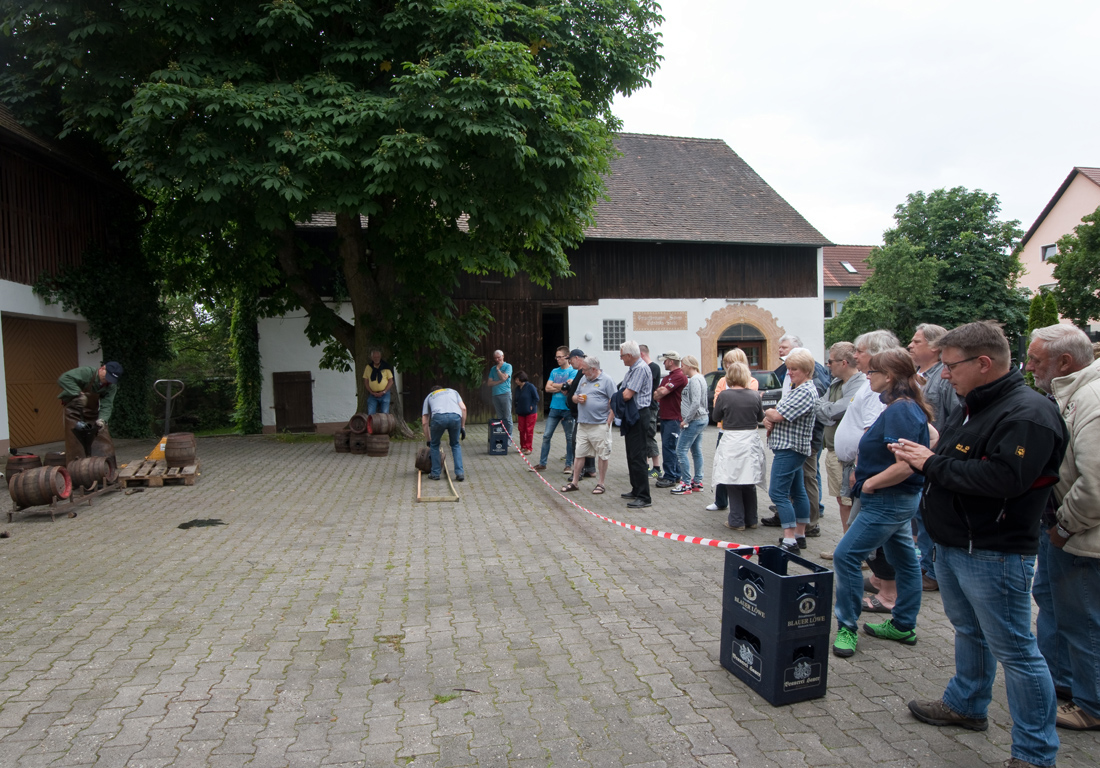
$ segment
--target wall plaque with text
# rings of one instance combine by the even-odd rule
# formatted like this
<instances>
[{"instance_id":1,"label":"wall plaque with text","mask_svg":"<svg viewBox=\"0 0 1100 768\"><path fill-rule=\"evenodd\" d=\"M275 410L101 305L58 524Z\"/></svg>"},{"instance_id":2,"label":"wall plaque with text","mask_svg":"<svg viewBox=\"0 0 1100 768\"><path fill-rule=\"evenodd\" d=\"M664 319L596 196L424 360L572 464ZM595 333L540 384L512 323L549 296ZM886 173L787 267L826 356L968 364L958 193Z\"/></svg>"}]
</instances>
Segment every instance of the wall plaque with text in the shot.
<instances>
[{"instance_id":1,"label":"wall plaque with text","mask_svg":"<svg viewBox=\"0 0 1100 768\"><path fill-rule=\"evenodd\" d=\"M647 312L635 311L633 315L633 330L638 331L688 331L688 313L683 311Z\"/></svg>"}]
</instances>

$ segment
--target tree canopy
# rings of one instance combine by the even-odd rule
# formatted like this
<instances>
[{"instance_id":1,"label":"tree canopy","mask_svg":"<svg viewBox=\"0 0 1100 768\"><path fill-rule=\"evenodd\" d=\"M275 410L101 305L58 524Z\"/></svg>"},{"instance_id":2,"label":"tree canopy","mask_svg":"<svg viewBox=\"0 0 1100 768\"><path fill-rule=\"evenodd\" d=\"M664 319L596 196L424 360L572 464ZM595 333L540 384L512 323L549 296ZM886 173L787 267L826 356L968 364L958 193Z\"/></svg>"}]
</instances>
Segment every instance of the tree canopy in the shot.
<instances>
[{"instance_id":1,"label":"tree canopy","mask_svg":"<svg viewBox=\"0 0 1100 768\"><path fill-rule=\"evenodd\" d=\"M579 242L600 194L612 151L612 99L645 86L659 61L659 6L651 0L276 0L266 3L214 0L56 3L39 0L6 0L4 25L9 53L0 77L0 96L27 121L60 115L59 131L87 133L107 148L137 188L157 200L168 221L163 240L181 275L216 290L277 285L285 305L305 308L312 342L329 344L328 364L363 366L370 344L379 344L406 370L434 370L472 380L480 367L470 348L490 320L483 309L460 315L448 297L460 272L524 273L540 284L569 271L565 250ZM322 253L304 243L296 226L320 212L335 213L337 253ZM343 320L316 275L330 273L352 304L353 321Z\"/></svg>"},{"instance_id":2,"label":"tree canopy","mask_svg":"<svg viewBox=\"0 0 1100 768\"><path fill-rule=\"evenodd\" d=\"M1100 321L1100 206L1096 211L1083 217L1082 224L1075 227L1074 233L1066 235L1058 241L1057 253L1047 260L1054 264L1053 277L1058 281L1051 290L1061 314L1086 330L1092 321Z\"/></svg>"},{"instance_id":3,"label":"tree canopy","mask_svg":"<svg viewBox=\"0 0 1100 768\"><path fill-rule=\"evenodd\" d=\"M1017 286L1022 267L1014 248L1023 234L1017 221L998 221L1000 207L997 195L958 187L910 194L895 212L895 227L884 232L884 246L873 249L867 261L876 270L860 290L846 301L840 314L826 324L826 344L852 339L861 333L879 328L892 330L902 339L908 339L919 323L933 323L949 328L977 320L993 320L1003 323L1010 337L1024 333L1028 304L1024 291Z\"/></svg>"}]
</instances>

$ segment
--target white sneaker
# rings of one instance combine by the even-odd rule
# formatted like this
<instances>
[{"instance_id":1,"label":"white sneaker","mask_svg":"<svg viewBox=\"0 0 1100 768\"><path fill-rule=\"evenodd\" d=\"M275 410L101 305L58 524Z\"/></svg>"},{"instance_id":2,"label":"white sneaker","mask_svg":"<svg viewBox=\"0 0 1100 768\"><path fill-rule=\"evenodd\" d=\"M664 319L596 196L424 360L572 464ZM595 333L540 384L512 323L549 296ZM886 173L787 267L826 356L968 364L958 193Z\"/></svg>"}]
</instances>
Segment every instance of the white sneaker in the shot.
<instances>
[{"instance_id":1,"label":"white sneaker","mask_svg":"<svg viewBox=\"0 0 1100 768\"><path fill-rule=\"evenodd\" d=\"M724 511L714 503L712 503L705 507L706 511Z\"/></svg>"}]
</instances>

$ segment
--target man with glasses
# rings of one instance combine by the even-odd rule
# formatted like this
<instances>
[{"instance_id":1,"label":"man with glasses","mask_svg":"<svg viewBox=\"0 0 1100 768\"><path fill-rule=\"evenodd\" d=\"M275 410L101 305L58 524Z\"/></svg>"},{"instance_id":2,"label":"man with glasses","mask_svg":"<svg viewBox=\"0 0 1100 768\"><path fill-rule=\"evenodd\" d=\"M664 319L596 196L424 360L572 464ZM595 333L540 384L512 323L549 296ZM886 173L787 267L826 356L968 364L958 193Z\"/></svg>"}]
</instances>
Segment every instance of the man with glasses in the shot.
<instances>
[{"instance_id":1,"label":"man with glasses","mask_svg":"<svg viewBox=\"0 0 1100 768\"><path fill-rule=\"evenodd\" d=\"M552 395L549 412L545 424L539 463L532 469L545 471L550 452L552 437L559 423L563 426L566 439L566 451L565 470L571 473L573 461L573 436L574 420L563 390L572 381L574 370L568 363L569 347L562 346L557 348L555 356L558 367L551 371L544 390Z\"/></svg>"},{"instance_id":2,"label":"man with glasses","mask_svg":"<svg viewBox=\"0 0 1100 768\"><path fill-rule=\"evenodd\" d=\"M923 517L934 544L938 583L946 615L955 627L955 672L940 701L911 701L908 707L917 719L936 726L957 726L981 732L988 728L987 716L997 664L1002 664L1013 727L1010 767L1054 766L1059 742L1055 727L1055 690L1047 664L1031 631L1031 592L1042 519L1070 438L1055 404L1027 386L1020 371L1011 364L1009 343L997 325L972 322L950 331L940 340L943 378L950 380L956 392L965 399L965 413L956 415L945 424L935 452L904 439L890 448L925 478Z\"/></svg>"}]
</instances>

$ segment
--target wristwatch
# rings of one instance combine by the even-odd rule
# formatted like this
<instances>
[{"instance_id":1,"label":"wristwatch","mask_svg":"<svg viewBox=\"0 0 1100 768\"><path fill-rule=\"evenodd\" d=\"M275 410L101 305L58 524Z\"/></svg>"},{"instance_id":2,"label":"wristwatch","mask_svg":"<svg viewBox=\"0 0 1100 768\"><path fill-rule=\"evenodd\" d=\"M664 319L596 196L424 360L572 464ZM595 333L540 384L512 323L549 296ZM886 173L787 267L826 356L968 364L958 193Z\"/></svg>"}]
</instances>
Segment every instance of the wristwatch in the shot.
<instances>
[{"instance_id":1,"label":"wristwatch","mask_svg":"<svg viewBox=\"0 0 1100 768\"><path fill-rule=\"evenodd\" d=\"M1062 539L1067 539L1071 538L1073 534L1065 529L1061 524L1057 524L1056 528L1057 532Z\"/></svg>"}]
</instances>

